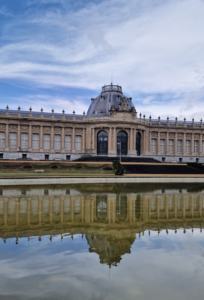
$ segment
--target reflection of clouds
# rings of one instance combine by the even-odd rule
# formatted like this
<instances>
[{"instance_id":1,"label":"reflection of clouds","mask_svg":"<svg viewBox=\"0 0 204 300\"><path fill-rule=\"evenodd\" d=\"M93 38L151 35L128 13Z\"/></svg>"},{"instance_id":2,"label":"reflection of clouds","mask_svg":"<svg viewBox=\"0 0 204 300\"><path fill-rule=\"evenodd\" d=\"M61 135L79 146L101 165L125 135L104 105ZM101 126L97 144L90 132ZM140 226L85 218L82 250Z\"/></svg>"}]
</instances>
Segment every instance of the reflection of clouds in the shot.
<instances>
[{"instance_id":1,"label":"reflection of clouds","mask_svg":"<svg viewBox=\"0 0 204 300\"><path fill-rule=\"evenodd\" d=\"M84 300L107 299L113 300L124 299L131 300L136 297L142 300L149 299L186 299L192 300L192 291L196 292L196 299L202 299L202 294L203 288L202 277L204 264L202 256L203 252L203 248L200 243L202 242L202 236L196 228L193 235L189 234L184 235L179 229L177 235L170 229L168 237L163 230L159 235L155 232L151 231L151 236L149 237L147 231L141 238L137 238L132 247L130 255L124 255L122 260L117 268L111 268L110 273L107 266L99 264L98 257L95 253L88 253L88 247L86 240L65 238L62 242L56 237L51 244L47 239L43 239L42 242L37 244L33 240L28 247L26 239L20 240L20 245L15 246L13 251L13 244L5 244L1 245L1 250L5 259L1 260L0 277L0 289L1 299L5 294L9 299L15 296L15 299L42 299L48 297L50 300L59 298L64 299L86 299ZM15 253L12 259L9 259L11 253ZM82 249L87 248L86 252L80 250L80 244ZM71 251L78 245L74 253Z\"/></svg>"}]
</instances>

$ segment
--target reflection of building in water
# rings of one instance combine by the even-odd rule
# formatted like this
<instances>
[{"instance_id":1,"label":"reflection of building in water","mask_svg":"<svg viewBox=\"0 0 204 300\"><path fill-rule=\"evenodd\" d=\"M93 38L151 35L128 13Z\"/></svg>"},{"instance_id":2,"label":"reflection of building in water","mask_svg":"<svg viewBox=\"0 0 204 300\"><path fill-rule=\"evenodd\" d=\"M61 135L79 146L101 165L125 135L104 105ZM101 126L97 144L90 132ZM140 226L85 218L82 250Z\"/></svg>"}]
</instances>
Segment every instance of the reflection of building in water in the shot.
<instances>
[{"instance_id":1,"label":"reflection of building in water","mask_svg":"<svg viewBox=\"0 0 204 300\"><path fill-rule=\"evenodd\" d=\"M118 195L111 193L101 193L83 194L78 191L62 189L49 189L12 190L0 189L0 235L6 243L6 238L16 237L16 242L18 242L18 238L23 237L38 236L40 241L42 235L50 235L51 240L53 235L69 233L72 236L77 233L85 234L88 243L90 247L89 250L98 254L100 258L100 262L110 265L116 265L120 262L122 254L129 253L137 234L140 236L145 230L155 230L159 232L163 229L171 229L184 228L184 232L188 228L202 227L202 219L204 212L204 195L202 192L196 193L187 193L186 191L172 190L157 191L153 193L130 193L128 194L122 193Z\"/></svg>"}]
</instances>

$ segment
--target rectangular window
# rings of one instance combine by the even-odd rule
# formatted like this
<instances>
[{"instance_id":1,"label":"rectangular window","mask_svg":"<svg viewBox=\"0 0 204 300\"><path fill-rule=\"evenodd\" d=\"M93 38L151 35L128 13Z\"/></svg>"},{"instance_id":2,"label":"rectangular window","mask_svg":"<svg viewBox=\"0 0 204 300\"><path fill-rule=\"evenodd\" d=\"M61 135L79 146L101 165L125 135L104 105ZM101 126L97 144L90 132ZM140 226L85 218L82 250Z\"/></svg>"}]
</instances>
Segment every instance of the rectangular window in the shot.
<instances>
[{"instance_id":1,"label":"rectangular window","mask_svg":"<svg viewBox=\"0 0 204 300\"><path fill-rule=\"evenodd\" d=\"M9 136L9 147L12 148L16 148L17 146L17 133L10 133Z\"/></svg>"},{"instance_id":2,"label":"rectangular window","mask_svg":"<svg viewBox=\"0 0 204 300\"><path fill-rule=\"evenodd\" d=\"M44 134L43 139L43 148L46 149L50 149L50 135L48 134Z\"/></svg>"},{"instance_id":3,"label":"rectangular window","mask_svg":"<svg viewBox=\"0 0 204 300\"><path fill-rule=\"evenodd\" d=\"M185 210L188 211L190 210L190 203L188 198L186 198L185 201Z\"/></svg>"},{"instance_id":4,"label":"rectangular window","mask_svg":"<svg viewBox=\"0 0 204 300\"><path fill-rule=\"evenodd\" d=\"M156 139L151 139L151 151L152 153L156 153Z\"/></svg>"},{"instance_id":5,"label":"rectangular window","mask_svg":"<svg viewBox=\"0 0 204 300\"><path fill-rule=\"evenodd\" d=\"M194 211L197 211L198 209L198 200L196 196L194 199Z\"/></svg>"},{"instance_id":6,"label":"rectangular window","mask_svg":"<svg viewBox=\"0 0 204 300\"><path fill-rule=\"evenodd\" d=\"M45 160L49 160L49 155L45 155Z\"/></svg>"},{"instance_id":7,"label":"rectangular window","mask_svg":"<svg viewBox=\"0 0 204 300\"><path fill-rule=\"evenodd\" d=\"M31 203L31 214L34 215L38 215L38 200L32 200Z\"/></svg>"},{"instance_id":8,"label":"rectangular window","mask_svg":"<svg viewBox=\"0 0 204 300\"><path fill-rule=\"evenodd\" d=\"M195 140L194 143L194 153L198 153L198 141Z\"/></svg>"},{"instance_id":9,"label":"rectangular window","mask_svg":"<svg viewBox=\"0 0 204 300\"><path fill-rule=\"evenodd\" d=\"M202 141L202 152L204 155L204 141Z\"/></svg>"},{"instance_id":10,"label":"rectangular window","mask_svg":"<svg viewBox=\"0 0 204 300\"><path fill-rule=\"evenodd\" d=\"M15 215L15 211L16 203L14 200L9 200L8 203L8 215L10 216Z\"/></svg>"},{"instance_id":11,"label":"rectangular window","mask_svg":"<svg viewBox=\"0 0 204 300\"><path fill-rule=\"evenodd\" d=\"M80 205L81 207L80 200L81 199L75 199L74 202L74 214L80 214L81 209Z\"/></svg>"},{"instance_id":12,"label":"rectangular window","mask_svg":"<svg viewBox=\"0 0 204 300\"><path fill-rule=\"evenodd\" d=\"M60 203L59 199L55 199L53 202L53 214L55 215L59 215L60 211Z\"/></svg>"},{"instance_id":13,"label":"rectangular window","mask_svg":"<svg viewBox=\"0 0 204 300\"><path fill-rule=\"evenodd\" d=\"M0 153L0 159L3 159L3 153Z\"/></svg>"},{"instance_id":14,"label":"rectangular window","mask_svg":"<svg viewBox=\"0 0 204 300\"><path fill-rule=\"evenodd\" d=\"M181 197L178 197L177 200L177 210L180 211L181 211Z\"/></svg>"},{"instance_id":15,"label":"rectangular window","mask_svg":"<svg viewBox=\"0 0 204 300\"><path fill-rule=\"evenodd\" d=\"M75 137L75 150L81 150L81 136L77 135Z\"/></svg>"},{"instance_id":16,"label":"rectangular window","mask_svg":"<svg viewBox=\"0 0 204 300\"><path fill-rule=\"evenodd\" d=\"M27 213L27 201L23 200L21 200L20 203L20 210L19 208L20 212L21 217L22 215L26 215Z\"/></svg>"},{"instance_id":17,"label":"rectangular window","mask_svg":"<svg viewBox=\"0 0 204 300\"><path fill-rule=\"evenodd\" d=\"M0 148L5 148L5 133L4 132L0 132Z\"/></svg>"},{"instance_id":18,"label":"rectangular window","mask_svg":"<svg viewBox=\"0 0 204 300\"><path fill-rule=\"evenodd\" d=\"M151 212L155 212L156 210L156 201L153 197L151 200L151 209L150 207L151 211Z\"/></svg>"},{"instance_id":19,"label":"rectangular window","mask_svg":"<svg viewBox=\"0 0 204 300\"><path fill-rule=\"evenodd\" d=\"M164 199L162 198L160 198L160 211L164 211Z\"/></svg>"},{"instance_id":20,"label":"rectangular window","mask_svg":"<svg viewBox=\"0 0 204 300\"><path fill-rule=\"evenodd\" d=\"M171 139L169 141L169 153L173 153L174 151L174 141L175 140Z\"/></svg>"},{"instance_id":21,"label":"rectangular window","mask_svg":"<svg viewBox=\"0 0 204 300\"><path fill-rule=\"evenodd\" d=\"M65 199L64 202L64 214L66 214L70 213L70 199Z\"/></svg>"},{"instance_id":22,"label":"rectangular window","mask_svg":"<svg viewBox=\"0 0 204 300\"><path fill-rule=\"evenodd\" d=\"M25 148L24 149L28 148L28 133L21 133L21 148Z\"/></svg>"},{"instance_id":23,"label":"rectangular window","mask_svg":"<svg viewBox=\"0 0 204 300\"><path fill-rule=\"evenodd\" d=\"M42 214L45 215L49 215L49 200L43 200L42 203Z\"/></svg>"},{"instance_id":24,"label":"rectangular window","mask_svg":"<svg viewBox=\"0 0 204 300\"><path fill-rule=\"evenodd\" d=\"M181 153L182 151L182 140L177 140L177 153Z\"/></svg>"},{"instance_id":25,"label":"rectangular window","mask_svg":"<svg viewBox=\"0 0 204 300\"><path fill-rule=\"evenodd\" d=\"M190 151L190 140L186 140L186 153L188 153L189 155Z\"/></svg>"},{"instance_id":26,"label":"rectangular window","mask_svg":"<svg viewBox=\"0 0 204 300\"><path fill-rule=\"evenodd\" d=\"M71 135L65 135L65 150L71 150Z\"/></svg>"},{"instance_id":27,"label":"rectangular window","mask_svg":"<svg viewBox=\"0 0 204 300\"><path fill-rule=\"evenodd\" d=\"M2 201L0 201L0 216L3 216L4 214L4 202Z\"/></svg>"},{"instance_id":28,"label":"rectangular window","mask_svg":"<svg viewBox=\"0 0 204 300\"><path fill-rule=\"evenodd\" d=\"M173 201L171 197L169 200L168 198L168 209L169 211L173 211Z\"/></svg>"},{"instance_id":29,"label":"rectangular window","mask_svg":"<svg viewBox=\"0 0 204 300\"><path fill-rule=\"evenodd\" d=\"M54 135L54 149L57 150L61 150L61 135L56 135L58 134Z\"/></svg>"},{"instance_id":30,"label":"rectangular window","mask_svg":"<svg viewBox=\"0 0 204 300\"><path fill-rule=\"evenodd\" d=\"M160 152L163 153L165 152L165 140L164 139L160 139Z\"/></svg>"},{"instance_id":31,"label":"rectangular window","mask_svg":"<svg viewBox=\"0 0 204 300\"><path fill-rule=\"evenodd\" d=\"M32 148L35 149L39 149L39 134L32 134Z\"/></svg>"}]
</instances>

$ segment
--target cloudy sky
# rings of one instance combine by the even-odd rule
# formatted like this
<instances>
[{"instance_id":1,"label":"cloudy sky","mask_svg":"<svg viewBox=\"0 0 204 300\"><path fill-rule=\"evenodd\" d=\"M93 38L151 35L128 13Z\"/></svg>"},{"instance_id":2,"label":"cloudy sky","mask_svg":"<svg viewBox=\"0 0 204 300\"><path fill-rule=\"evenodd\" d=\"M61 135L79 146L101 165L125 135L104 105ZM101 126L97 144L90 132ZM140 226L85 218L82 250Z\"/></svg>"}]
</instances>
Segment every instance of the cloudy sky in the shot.
<instances>
[{"instance_id":1,"label":"cloudy sky","mask_svg":"<svg viewBox=\"0 0 204 300\"><path fill-rule=\"evenodd\" d=\"M19 105L26 110L31 106L34 110L39 111L42 106L46 112L54 108L56 112L61 112L64 107L67 114L75 109L76 113L80 114L87 110L90 103L90 98L95 97L100 93L102 85L111 83L111 71L114 84L121 84L124 94L132 97L137 111L152 117L174 117L200 120L204 115L204 0L99 0L0 0L0 108L5 108L8 103L10 109L16 109Z\"/></svg>"}]
</instances>

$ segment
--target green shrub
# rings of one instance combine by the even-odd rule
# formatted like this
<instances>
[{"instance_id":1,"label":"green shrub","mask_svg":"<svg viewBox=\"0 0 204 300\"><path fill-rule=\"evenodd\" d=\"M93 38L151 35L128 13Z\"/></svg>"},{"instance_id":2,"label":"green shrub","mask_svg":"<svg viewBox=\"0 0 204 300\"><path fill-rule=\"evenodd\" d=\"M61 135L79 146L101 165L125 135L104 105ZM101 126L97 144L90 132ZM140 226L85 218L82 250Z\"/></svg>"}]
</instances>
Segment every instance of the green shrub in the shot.
<instances>
[{"instance_id":1,"label":"green shrub","mask_svg":"<svg viewBox=\"0 0 204 300\"><path fill-rule=\"evenodd\" d=\"M121 164L118 160L114 160L113 162L113 166L115 173L115 175L123 175L124 174L124 170Z\"/></svg>"}]
</instances>

